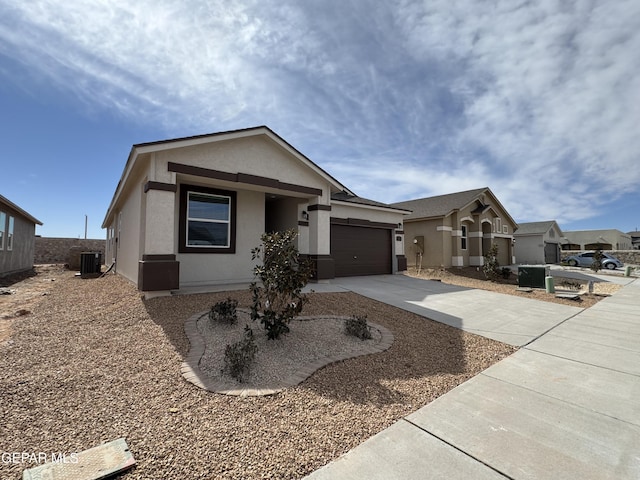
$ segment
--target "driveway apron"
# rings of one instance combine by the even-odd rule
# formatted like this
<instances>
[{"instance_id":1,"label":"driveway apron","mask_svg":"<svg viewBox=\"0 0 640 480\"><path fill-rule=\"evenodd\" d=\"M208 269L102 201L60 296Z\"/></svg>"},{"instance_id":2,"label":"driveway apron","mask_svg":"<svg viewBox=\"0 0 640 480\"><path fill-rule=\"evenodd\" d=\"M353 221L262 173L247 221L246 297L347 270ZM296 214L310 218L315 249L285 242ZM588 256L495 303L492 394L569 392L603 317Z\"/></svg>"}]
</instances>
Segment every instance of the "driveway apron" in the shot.
<instances>
[{"instance_id":1,"label":"driveway apron","mask_svg":"<svg viewBox=\"0 0 640 480\"><path fill-rule=\"evenodd\" d=\"M469 332L516 346L526 345L545 332L582 311L581 308L540 301L476 289L466 288L435 281L419 279L403 275L383 275L377 276L340 278L332 281L333 285Z\"/></svg>"}]
</instances>

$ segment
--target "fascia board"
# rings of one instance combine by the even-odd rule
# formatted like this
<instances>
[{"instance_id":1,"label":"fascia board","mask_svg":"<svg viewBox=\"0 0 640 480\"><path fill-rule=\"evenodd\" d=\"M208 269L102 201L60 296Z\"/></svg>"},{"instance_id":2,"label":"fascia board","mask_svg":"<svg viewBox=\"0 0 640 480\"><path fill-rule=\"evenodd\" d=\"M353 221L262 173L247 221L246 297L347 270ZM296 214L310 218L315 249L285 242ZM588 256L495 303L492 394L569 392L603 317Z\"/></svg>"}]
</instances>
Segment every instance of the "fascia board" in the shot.
<instances>
[{"instance_id":1,"label":"fascia board","mask_svg":"<svg viewBox=\"0 0 640 480\"><path fill-rule=\"evenodd\" d=\"M370 205L354 202L348 202L337 200L331 200L331 204L341 205L341 206L362 208L367 209L386 212L392 213L396 213L404 215L409 215L412 211L402 209L398 209L391 207L385 207Z\"/></svg>"}]
</instances>

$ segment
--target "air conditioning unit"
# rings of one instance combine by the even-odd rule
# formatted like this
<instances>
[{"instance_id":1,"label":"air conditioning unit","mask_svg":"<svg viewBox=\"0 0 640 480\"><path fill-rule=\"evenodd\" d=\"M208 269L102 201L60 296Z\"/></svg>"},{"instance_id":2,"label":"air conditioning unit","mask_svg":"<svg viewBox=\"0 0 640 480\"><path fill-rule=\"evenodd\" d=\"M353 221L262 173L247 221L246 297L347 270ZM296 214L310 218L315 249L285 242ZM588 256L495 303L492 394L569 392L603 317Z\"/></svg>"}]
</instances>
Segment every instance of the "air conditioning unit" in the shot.
<instances>
[{"instance_id":1,"label":"air conditioning unit","mask_svg":"<svg viewBox=\"0 0 640 480\"><path fill-rule=\"evenodd\" d=\"M93 278L98 276L101 274L102 256L102 252L82 252L80 258L80 273L82 278Z\"/></svg>"}]
</instances>

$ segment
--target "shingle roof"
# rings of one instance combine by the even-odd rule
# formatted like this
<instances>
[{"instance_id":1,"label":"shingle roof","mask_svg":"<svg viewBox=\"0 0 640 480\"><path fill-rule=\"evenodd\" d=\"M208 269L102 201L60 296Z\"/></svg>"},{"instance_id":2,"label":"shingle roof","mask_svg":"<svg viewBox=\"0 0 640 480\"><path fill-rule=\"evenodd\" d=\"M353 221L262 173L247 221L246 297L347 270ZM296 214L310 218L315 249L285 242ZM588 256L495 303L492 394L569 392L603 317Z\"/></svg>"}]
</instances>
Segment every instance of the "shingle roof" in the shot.
<instances>
[{"instance_id":1,"label":"shingle roof","mask_svg":"<svg viewBox=\"0 0 640 480\"><path fill-rule=\"evenodd\" d=\"M531 222L523 223L518 223L518 229L515 235L522 235L545 234L551 227L556 222L552 220L550 221Z\"/></svg>"},{"instance_id":2,"label":"shingle roof","mask_svg":"<svg viewBox=\"0 0 640 480\"><path fill-rule=\"evenodd\" d=\"M406 220L444 216L456 210L463 208L471 203L480 195L489 190L487 187L477 189L436 196L407 201L394 203L390 206L413 211L413 213L405 217Z\"/></svg>"}]
</instances>

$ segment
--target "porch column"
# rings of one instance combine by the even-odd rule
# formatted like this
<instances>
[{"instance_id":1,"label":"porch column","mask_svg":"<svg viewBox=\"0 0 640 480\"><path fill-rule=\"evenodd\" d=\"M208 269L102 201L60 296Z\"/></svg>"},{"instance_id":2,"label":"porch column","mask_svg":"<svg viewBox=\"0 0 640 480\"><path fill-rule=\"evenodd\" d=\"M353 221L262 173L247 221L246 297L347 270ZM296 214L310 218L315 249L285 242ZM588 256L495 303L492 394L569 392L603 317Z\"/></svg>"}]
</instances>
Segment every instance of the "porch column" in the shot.
<instances>
[{"instance_id":1,"label":"porch column","mask_svg":"<svg viewBox=\"0 0 640 480\"><path fill-rule=\"evenodd\" d=\"M314 280L323 280L330 279L335 277L335 272L334 261L330 254L330 227L331 205L327 203L323 203L321 198L317 197L318 203L310 202L308 207L309 219L309 257L313 262L315 269Z\"/></svg>"},{"instance_id":2,"label":"porch column","mask_svg":"<svg viewBox=\"0 0 640 480\"><path fill-rule=\"evenodd\" d=\"M138 288L143 291L153 291L170 290L179 288L179 263L176 259L175 236L175 217L177 190L176 184L149 181L144 186L141 221L141 257L139 261L138 278Z\"/></svg>"},{"instance_id":3,"label":"porch column","mask_svg":"<svg viewBox=\"0 0 640 480\"><path fill-rule=\"evenodd\" d=\"M470 266L481 266L484 264L483 249L483 233L481 230L479 231L468 232L468 242L470 250L470 256L469 258ZM477 226L481 228L481 224Z\"/></svg>"}]
</instances>

